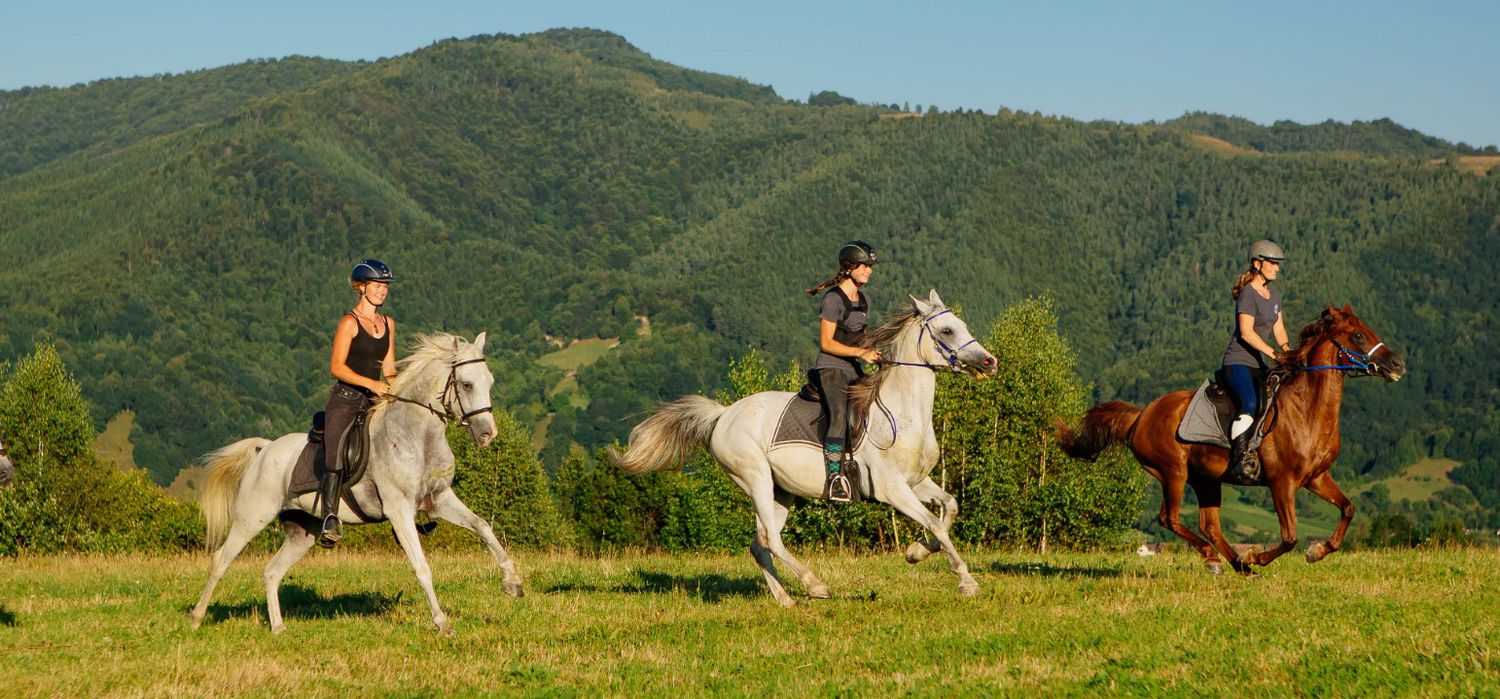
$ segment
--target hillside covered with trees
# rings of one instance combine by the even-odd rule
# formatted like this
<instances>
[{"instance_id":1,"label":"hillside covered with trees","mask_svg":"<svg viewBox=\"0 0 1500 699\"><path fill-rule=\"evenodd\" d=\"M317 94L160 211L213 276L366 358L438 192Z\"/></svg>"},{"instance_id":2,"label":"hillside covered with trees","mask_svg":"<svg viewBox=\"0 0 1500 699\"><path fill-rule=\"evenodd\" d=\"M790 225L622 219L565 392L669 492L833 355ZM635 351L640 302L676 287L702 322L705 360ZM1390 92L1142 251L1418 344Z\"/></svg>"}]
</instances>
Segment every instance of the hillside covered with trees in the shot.
<instances>
[{"instance_id":1,"label":"hillside covered with trees","mask_svg":"<svg viewBox=\"0 0 1500 699\"><path fill-rule=\"evenodd\" d=\"M1261 126L1204 113L1147 126L962 110L883 120L886 109L818 99L819 106L781 100L768 87L659 62L605 31L563 30L451 40L371 64L288 58L181 75L0 92L0 359L19 360L47 341L77 377L97 428L122 409L135 411L135 460L162 484L200 454L238 437L300 431L327 394L327 347L334 323L354 300L342 280L353 261L372 255L392 263L398 277L389 309L404 330L488 331L499 402L524 426L546 425L542 466L581 477L594 450L624 435L642 412L664 397L731 390L729 363L755 349L774 367L812 358L815 302L801 292L833 272L831 258L842 240L865 238L887 259L869 290L880 309L934 286L978 328L988 328L1007 307L1046 293L1093 399L1149 400L1163 391L1192 387L1215 368L1229 331L1229 292L1249 240L1271 236L1290 252L1282 283L1289 327L1310 322L1325 303L1349 303L1411 365L1411 378L1394 385L1352 381L1345 402L1340 476L1353 483L1388 475L1429 455L1462 461L1445 502L1474 524L1500 525L1500 425L1496 412L1496 274L1500 265L1500 170L1478 177L1432 160L1477 152L1386 123ZM535 359L574 339L601 337L622 342L573 376ZM1212 136L1252 152L1205 148L1193 135Z\"/></svg>"}]
</instances>

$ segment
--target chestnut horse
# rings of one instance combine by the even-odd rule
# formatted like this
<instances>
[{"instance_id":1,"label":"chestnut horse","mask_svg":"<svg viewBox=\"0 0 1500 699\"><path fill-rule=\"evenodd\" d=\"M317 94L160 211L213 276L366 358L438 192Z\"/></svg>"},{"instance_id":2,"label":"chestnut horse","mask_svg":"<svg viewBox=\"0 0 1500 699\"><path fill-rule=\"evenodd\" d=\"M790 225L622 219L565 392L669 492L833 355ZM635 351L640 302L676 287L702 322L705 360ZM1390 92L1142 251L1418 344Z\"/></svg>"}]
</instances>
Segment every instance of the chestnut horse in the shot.
<instances>
[{"instance_id":1,"label":"chestnut horse","mask_svg":"<svg viewBox=\"0 0 1500 699\"><path fill-rule=\"evenodd\" d=\"M1267 431L1258 451L1263 466L1264 484L1270 488L1280 528L1281 543L1272 549L1238 554L1225 539L1220 526L1221 478L1228 466L1228 449L1180 441L1175 433L1194 392L1176 390L1141 408L1119 401L1098 404L1087 412L1076 432L1059 423L1057 436L1064 451L1075 458L1093 460L1114 442L1125 442L1148 473L1162 483L1163 499L1158 522L1182 538L1201 554L1210 572L1222 573L1221 553L1240 573L1253 574L1250 565L1265 566L1297 545L1294 493L1303 487L1340 509L1341 517L1331 538L1307 548L1307 560L1314 563L1340 548L1355 509L1327 472L1340 453L1339 419L1345 376L1380 376L1390 383L1405 375L1406 363L1346 306L1340 310L1329 306L1315 322L1301 329L1299 346L1287 353L1275 373L1280 372L1282 383L1273 407L1264 419ZM1191 485L1199 501L1199 526L1207 541L1183 525L1179 518L1185 488Z\"/></svg>"}]
</instances>

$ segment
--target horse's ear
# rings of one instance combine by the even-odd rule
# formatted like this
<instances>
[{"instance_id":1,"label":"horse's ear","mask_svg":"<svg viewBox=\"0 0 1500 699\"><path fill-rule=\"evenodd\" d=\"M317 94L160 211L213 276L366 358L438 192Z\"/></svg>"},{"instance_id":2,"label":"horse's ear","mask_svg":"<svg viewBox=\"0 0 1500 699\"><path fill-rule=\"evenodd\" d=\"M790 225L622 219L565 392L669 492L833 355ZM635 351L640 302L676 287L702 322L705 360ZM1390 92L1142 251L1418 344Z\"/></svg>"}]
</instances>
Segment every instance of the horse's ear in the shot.
<instances>
[{"instance_id":1,"label":"horse's ear","mask_svg":"<svg viewBox=\"0 0 1500 699\"><path fill-rule=\"evenodd\" d=\"M473 343L477 351L478 351L482 354L484 349L484 345L486 340L486 332L481 332L475 339Z\"/></svg>"},{"instance_id":2,"label":"horse's ear","mask_svg":"<svg viewBox=\"0 0 1500 699\"><path fill-rule=\"evenodd\" d=\"M929 298L929 302L932 306L942 308L946 307L946 306L939 296L937 291L935 289L930 289Z\"/></svg>"},{"instance_id":3,"label":"horse's ear","mask_svg":"<svg viewBox=\"0 0 1500 699\"><path fill-rule=\"evenodd\" d=\"M1323 318L1327 319L1331 319L1335 317L1339 312L1330 304L1325 307L1326 308L1323 314Z\"/></svg>"},{"instance_id":4,"label":"horse's ear","mask_svg":"<svg viewBox=\"0 0 1500 699\"><path fill-rule=\"evenodd\" d=\"M915 297L916 296L908 295L919 315L926 316L931 312L932 308L930 304Z\"/></svg>"},{"instance_id":5,"label":"horse's ear","mask_svg":"<svg viewBox=\"0 0 1500 699\"><path fill-rule=\"evenodd\" d=\"M1343 312L1348 315L1355 315L1351 308L1350 304L1346 303L1343 308Z\"/></svg>"},{"instance_id":6,"label":"horse's ear","mask_svg":"<svg viewBox=\"0 0 1500 699\"><path fill-rule=\"evenodd\" d=\"M458 350L460 346L460 339L455 335L452 339L452 347L454 350Z\"/></svg>"}]
</instances>

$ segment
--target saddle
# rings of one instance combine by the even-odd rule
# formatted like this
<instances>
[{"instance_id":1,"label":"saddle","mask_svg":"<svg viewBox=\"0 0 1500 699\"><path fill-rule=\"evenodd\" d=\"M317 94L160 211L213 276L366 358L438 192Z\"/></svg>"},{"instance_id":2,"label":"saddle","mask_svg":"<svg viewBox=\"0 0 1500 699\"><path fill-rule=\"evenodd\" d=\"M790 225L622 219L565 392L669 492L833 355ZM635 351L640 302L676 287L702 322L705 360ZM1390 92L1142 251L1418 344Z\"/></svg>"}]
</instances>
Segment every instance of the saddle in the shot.
<instances>
[{"instance_id":1,"label":"saddle","mask_svg":"<svg viewBox=\"0 0 1500 699\"><path fill-rule=\"evenodd\" d=\"M352 494L352 488L361 482L368 466L369 455L368 410L358 414L345 432L338 447L343 449L344 476L341 493L343 500L362 520L380 522L380 518L373 519L362 511ZM326 446L324 439L325 413L320 411L313 415L307 443L303 448L294 467L290 487L290 494L294 496L316 491L325 472Z\"/></svg>"},{"instance_id":2,"label":"saddle","mask_svg":"<svg viewBox=\"0 0 1500 699\"><path fill-rule=\"evenodd\" d=\"M1177 430L1178 438L1186 442L1207 444L1230 449L1230 428L1238 412L1229 393L1219 381L1206 379L1191 399ZM1251 428L1252 435L1246 451L1255 451L1265 435L1265 419L1271 410L1285 376L1284 372L1270 371L1260 389L1259 408Z\"/></svg>"},{"instance_id":3,"label":"saddle","mask_svg":"<svg viewBox=\"0 0 1500 699\"><path fill-rule=\"evenodd\" d=\"M806 443L821 449L828 426L828 420L823 413L820 389L810 381L803 385L784 409L778 422L772 446L790 443ZM866 425L863 419L848 411L847 448L851 453L858 448L863 438Z\"/></svg>"}]
</instances>

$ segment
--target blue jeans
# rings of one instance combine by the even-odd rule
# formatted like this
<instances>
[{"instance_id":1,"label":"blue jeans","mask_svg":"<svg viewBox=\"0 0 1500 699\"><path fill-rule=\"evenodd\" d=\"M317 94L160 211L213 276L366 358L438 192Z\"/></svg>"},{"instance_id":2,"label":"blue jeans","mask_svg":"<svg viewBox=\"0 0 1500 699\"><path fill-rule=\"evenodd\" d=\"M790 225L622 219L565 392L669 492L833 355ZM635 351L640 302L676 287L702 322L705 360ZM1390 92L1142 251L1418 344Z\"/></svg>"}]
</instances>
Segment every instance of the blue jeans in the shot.
<instances>
[{"instance_id":1,"label":"blue jeans","mask_svg":"<svg viewBox=\"0 0 1500 699\"><path fill-rule=\"evenodd\" d=\"M1240 365L1224 365L1221 370L1224 386L1228 391L1240 414L1256 415L1259 407L1259 383L1255 374L1259 372L1251 367Z\"/></svg>"}]
</instances>

